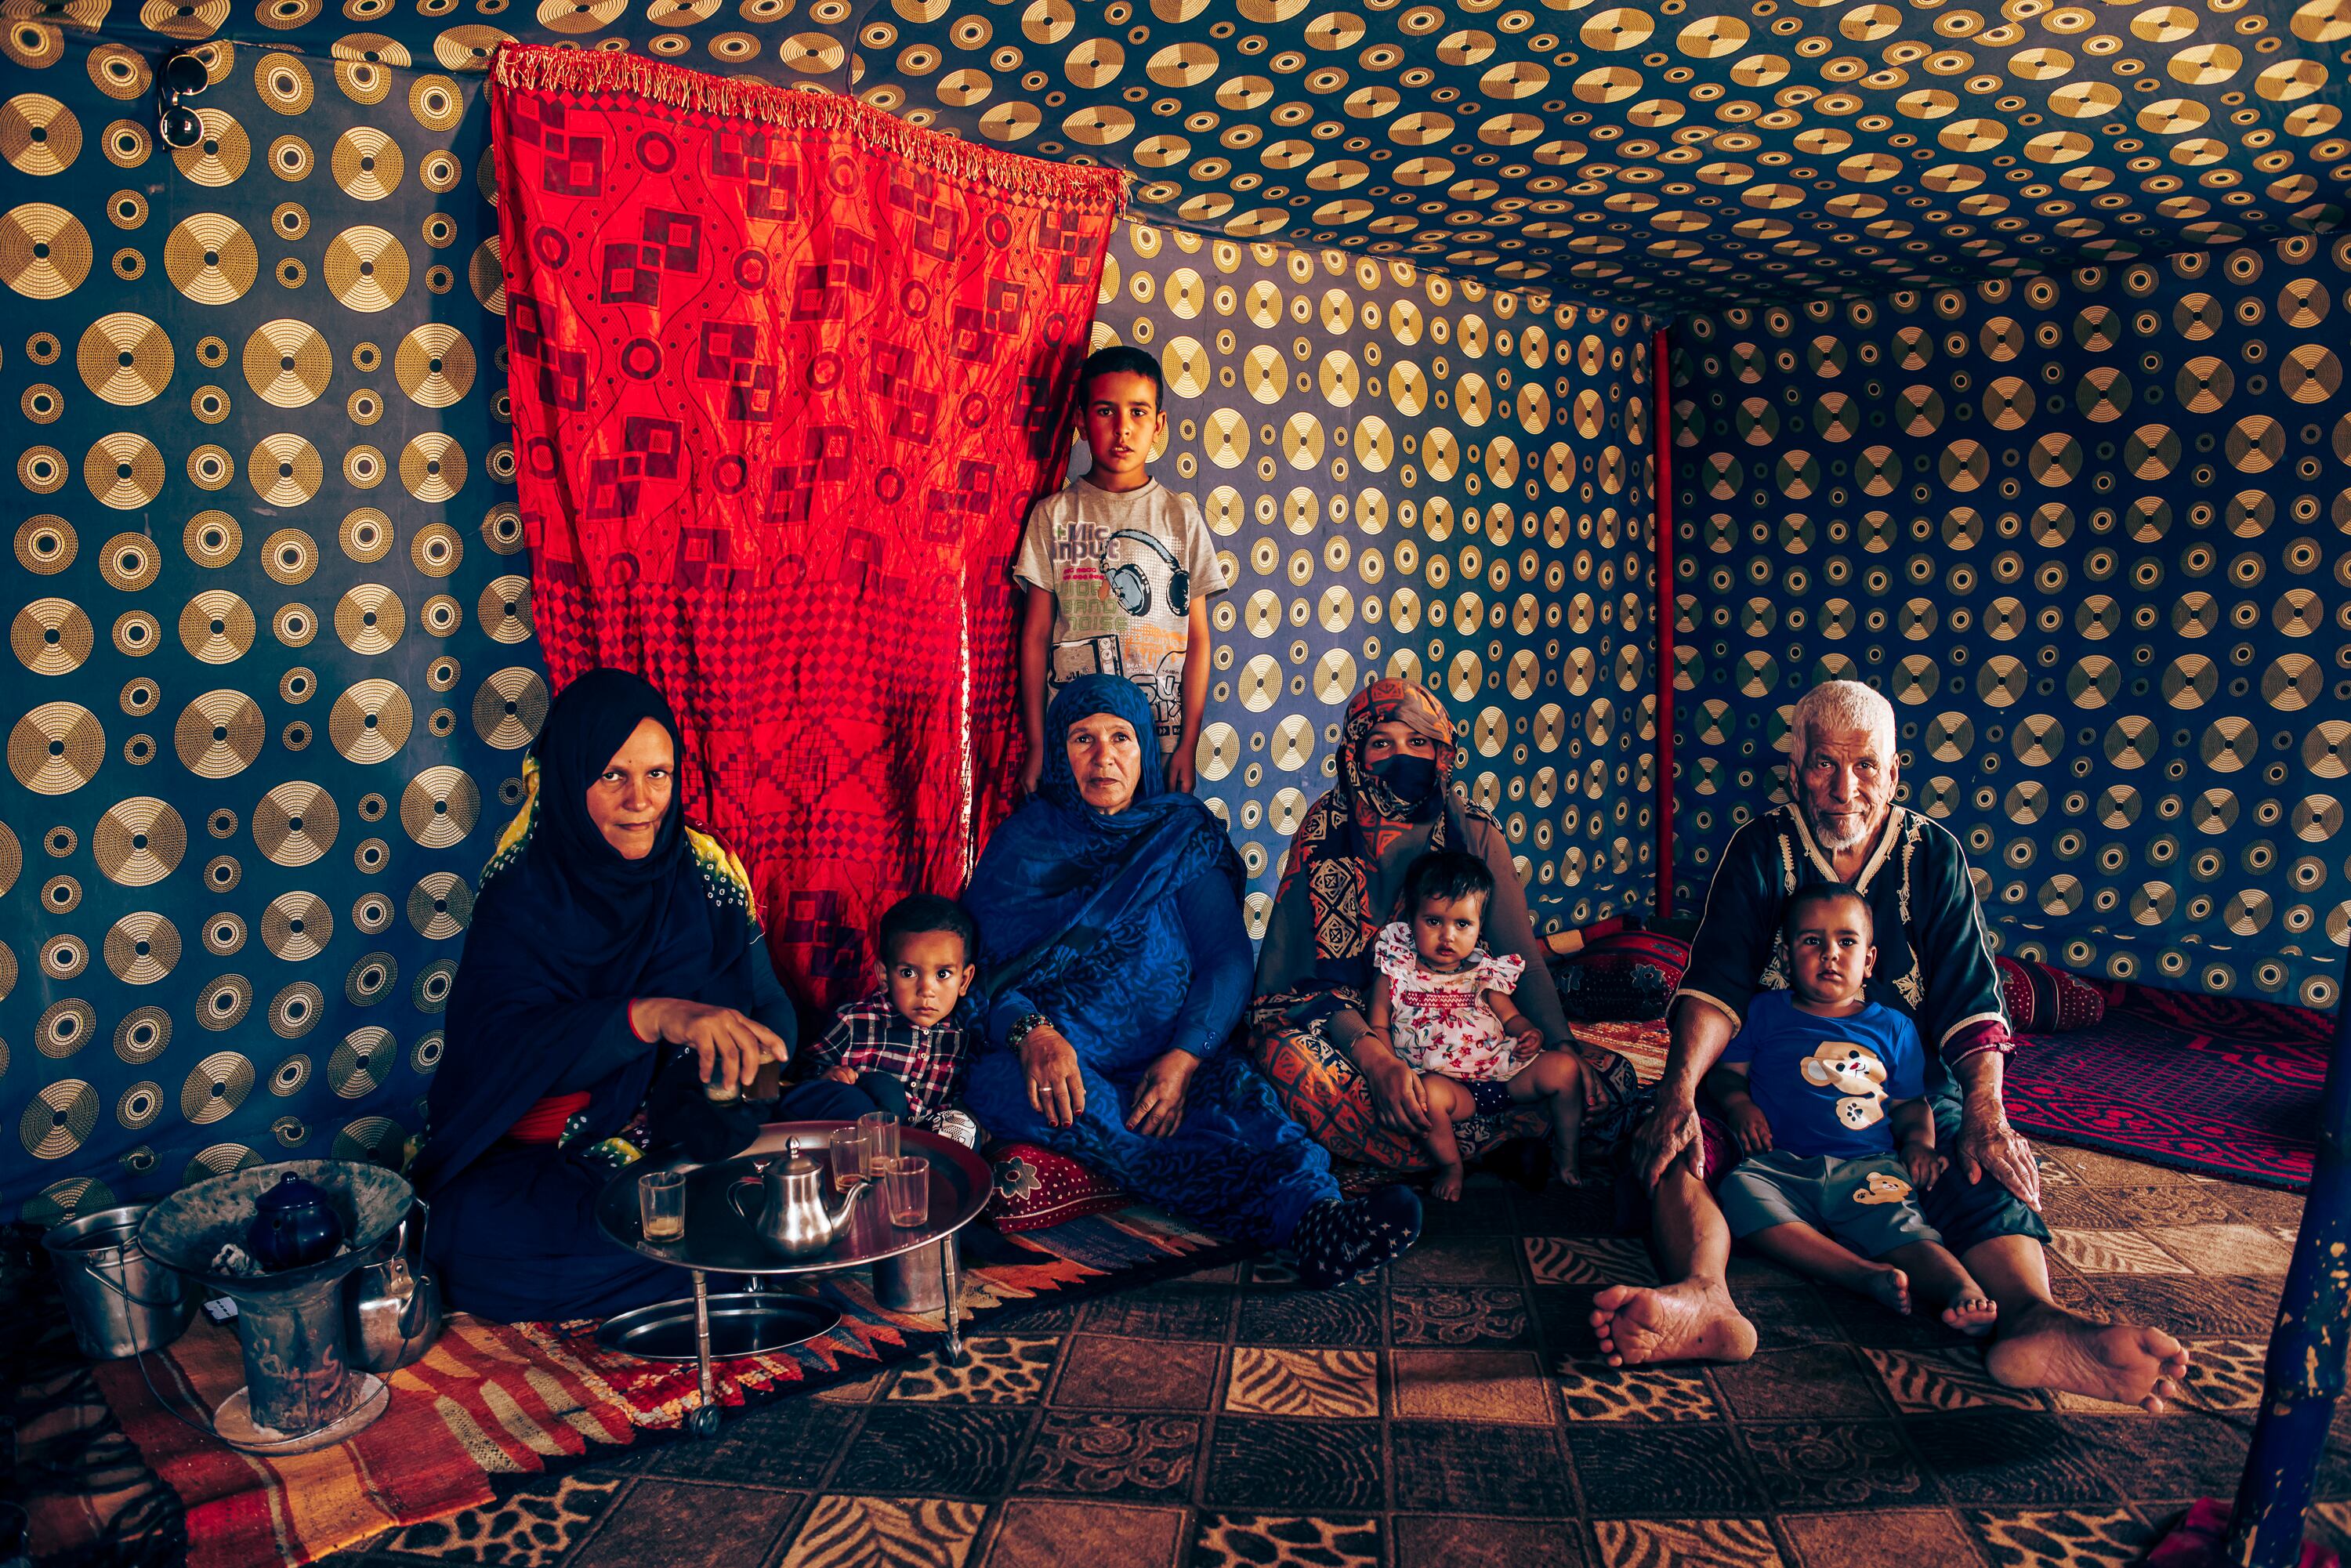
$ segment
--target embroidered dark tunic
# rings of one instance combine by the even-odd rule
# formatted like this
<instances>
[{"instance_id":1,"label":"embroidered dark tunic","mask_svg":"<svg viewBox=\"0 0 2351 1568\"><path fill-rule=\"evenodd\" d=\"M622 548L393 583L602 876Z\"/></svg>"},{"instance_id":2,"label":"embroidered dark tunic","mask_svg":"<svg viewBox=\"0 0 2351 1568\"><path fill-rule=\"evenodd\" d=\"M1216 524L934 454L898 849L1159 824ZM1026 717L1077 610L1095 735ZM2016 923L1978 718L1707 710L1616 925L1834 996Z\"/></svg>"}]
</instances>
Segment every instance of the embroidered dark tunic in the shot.
<instances>
[{"instance_id":1,"label":"embroidered dark tunic","mask_svg":"<svg viewBox=\"0 0 2351 1568\"><path fill-rule=\"evenodd\" d=\"M1930 1092L1941 1084L1950 1065L1979 1050L2007 1048L2008 1024L1975 888L1964 852L1949 831L1917 811L1896 805L1855 884L1872 907L1877 957L1865 994L1909 1016L1940 1062L1928 1078ZM1790 986L1790 957L1782 930L1787 899L1803 886L1839 881L1797 807L1790 802L1764 813L1737 831L1715 870L1690 963L1676 999L1689 998L1716 1007L1738 1024L1756 993Z\"/></svg>"}]
</instances>

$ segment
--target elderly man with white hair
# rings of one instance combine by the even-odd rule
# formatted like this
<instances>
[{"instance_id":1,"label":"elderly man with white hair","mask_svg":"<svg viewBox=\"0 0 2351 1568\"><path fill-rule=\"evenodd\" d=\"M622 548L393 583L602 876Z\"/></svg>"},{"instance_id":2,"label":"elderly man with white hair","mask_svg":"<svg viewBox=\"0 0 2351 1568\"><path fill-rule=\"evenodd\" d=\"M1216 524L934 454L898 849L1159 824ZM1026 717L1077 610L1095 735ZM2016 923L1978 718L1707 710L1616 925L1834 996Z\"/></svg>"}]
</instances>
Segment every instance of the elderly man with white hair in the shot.
<instances>
[{"instance_id":1,"label":"elderly man with white hair","mask_svg":"<svg viewBox=\"0 0 2351 1568\"><path fill-rule=\"evenodd\" d=\"M1860 892L1875 916L1876 957L1865 995L1910 1017L1929 1051L1927 1086L1949 1172L1918 1197L1926 1218L1999 1306L1997 1336L1987 1352L1988 1371L2006 1385L2059 1390L2158 1410L2184 1379L2189 1357L2176 1338L2153 1327L2095 1323L2059 1305L2049 1289L2037 1166L2026 1141L2008 1124L2001 1101L2002 1063L2011 1042L1976 894L1961 846L1941 825L1896 803L1896 716L1884 695L1859 682L1829 681L1804 694L1790 717L1789 800L1740 829L1717 864L1687 972L1669 1012L1671 1051L1652 1117L1635 1135L1633 1158L1654 1199L1654 1238L1666 1285L1614 1285L1597 1294L1592 1321L1610 1364L1748 1358L1757 1345L1756 1329L1736 1308L1724 1280L1732 1235L1709 1189L1738 1158L1723 1127L1698 1113L1698 1091L1760 992L1790 985L1791 960L1782 931L1786 901L1802 886L1841 883Z\"/></svg>"}]
</instances>

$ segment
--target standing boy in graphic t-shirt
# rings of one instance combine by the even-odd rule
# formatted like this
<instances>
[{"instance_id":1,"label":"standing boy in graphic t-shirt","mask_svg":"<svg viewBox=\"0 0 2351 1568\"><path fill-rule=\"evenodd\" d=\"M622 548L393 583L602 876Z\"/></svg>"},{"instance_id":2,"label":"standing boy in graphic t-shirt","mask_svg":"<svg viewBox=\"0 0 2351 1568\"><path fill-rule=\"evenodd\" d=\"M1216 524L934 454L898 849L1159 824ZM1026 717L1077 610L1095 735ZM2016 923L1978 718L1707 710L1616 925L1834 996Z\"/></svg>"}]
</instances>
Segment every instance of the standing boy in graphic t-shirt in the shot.
<instances>
[{"instance_id":1,"label":"standing boy in graphic t-shirt","mask_svg":"<svg viewBox=\"0 0 2351 1568\"><path fill-rule=\"evenodd\" d=\"M1012 574L1027 591L1020 645L1020 695L1029 753L1022 772L1023 793L1034 792L1042 770L1045 711L1061 685L1084 674L1107 674L1133 680L1149 698L1170 789L1192 789L1211 653L1207 601L1225 589L1220 565L1196 500L1161 486L1146 472L1145 461L1165 429L1163 373L1155 357L1122 345L1096 351L1081 367L1079 387L1081 425L1093 459L1090 470L1031 507Z\"/></svg>"}]
</instances>

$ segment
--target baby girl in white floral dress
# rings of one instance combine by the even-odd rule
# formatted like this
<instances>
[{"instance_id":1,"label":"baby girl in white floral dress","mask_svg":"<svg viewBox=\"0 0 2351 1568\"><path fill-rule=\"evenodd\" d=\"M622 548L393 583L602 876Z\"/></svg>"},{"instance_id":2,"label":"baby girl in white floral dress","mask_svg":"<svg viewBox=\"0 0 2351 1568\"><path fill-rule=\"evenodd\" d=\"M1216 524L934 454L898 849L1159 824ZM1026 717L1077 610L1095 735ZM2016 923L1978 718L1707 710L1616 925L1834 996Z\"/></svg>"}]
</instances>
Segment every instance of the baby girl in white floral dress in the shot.
<instances>
[{"instance_id":1,"label":"baby girl in white floral dress","mask_svg":"<svg viewBox=\"0 0 2351 1568\"><path fill-rule=\"evenodd\" d=\"M1512 1104L1544 1100L1552 1123L1555 1173L1569 1185L1579 1185L1578 1145L1583 1107L1580 1065L1572 1051L1543 1051L1541 1034L1510 999L1525 967L1519 956L1494 956L1482 945L1483 918L1494 887L1492 873L1478 855L1442 850L1422 856L1407 869L1402 906L1407 916L1383 928L1374 951L1376 972L1367 1014L1369 1024L1420 1077L1430 1125L1424 1140L1437 1169L1431 1194L1439 1199L1458 1199L1465 1174L1453 1124L1465 1117L1495 1113Z\"/></svg>"}]
</instances>

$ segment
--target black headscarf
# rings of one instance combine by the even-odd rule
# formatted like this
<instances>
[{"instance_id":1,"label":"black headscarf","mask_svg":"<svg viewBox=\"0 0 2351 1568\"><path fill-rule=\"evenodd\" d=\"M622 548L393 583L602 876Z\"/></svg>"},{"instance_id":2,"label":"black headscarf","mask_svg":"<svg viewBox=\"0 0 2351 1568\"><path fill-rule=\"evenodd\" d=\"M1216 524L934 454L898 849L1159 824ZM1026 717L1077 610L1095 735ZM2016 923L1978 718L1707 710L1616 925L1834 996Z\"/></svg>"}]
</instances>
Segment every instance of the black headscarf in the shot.
<instances>
[{"instance_id":1,"label":"black headscarf","mask_svg":"<svg viewBox=\"0 0 2351 1568\"><path fill-rule=\"evenodd\" d=\"M417 1166L417 1186L428 1195L471 1164L561 1079L580 1052L636 997L679 997L749 1011L754 1005L754 966L769 962L746 886L691 847L674 795L649 854L632 862L611 846L586 810L586 792L643 720L660 722L682 754L680 729L666 700L637 674L604 667L580 675L556 697L525 768L526 800L486 871L447 1013L445 1051L429 1092L430 1138ZM617 1133L643 1102L668 1048L649 1044L643 1053L591 1086L585 1142Z\"/></svg>"}]
</instances>

